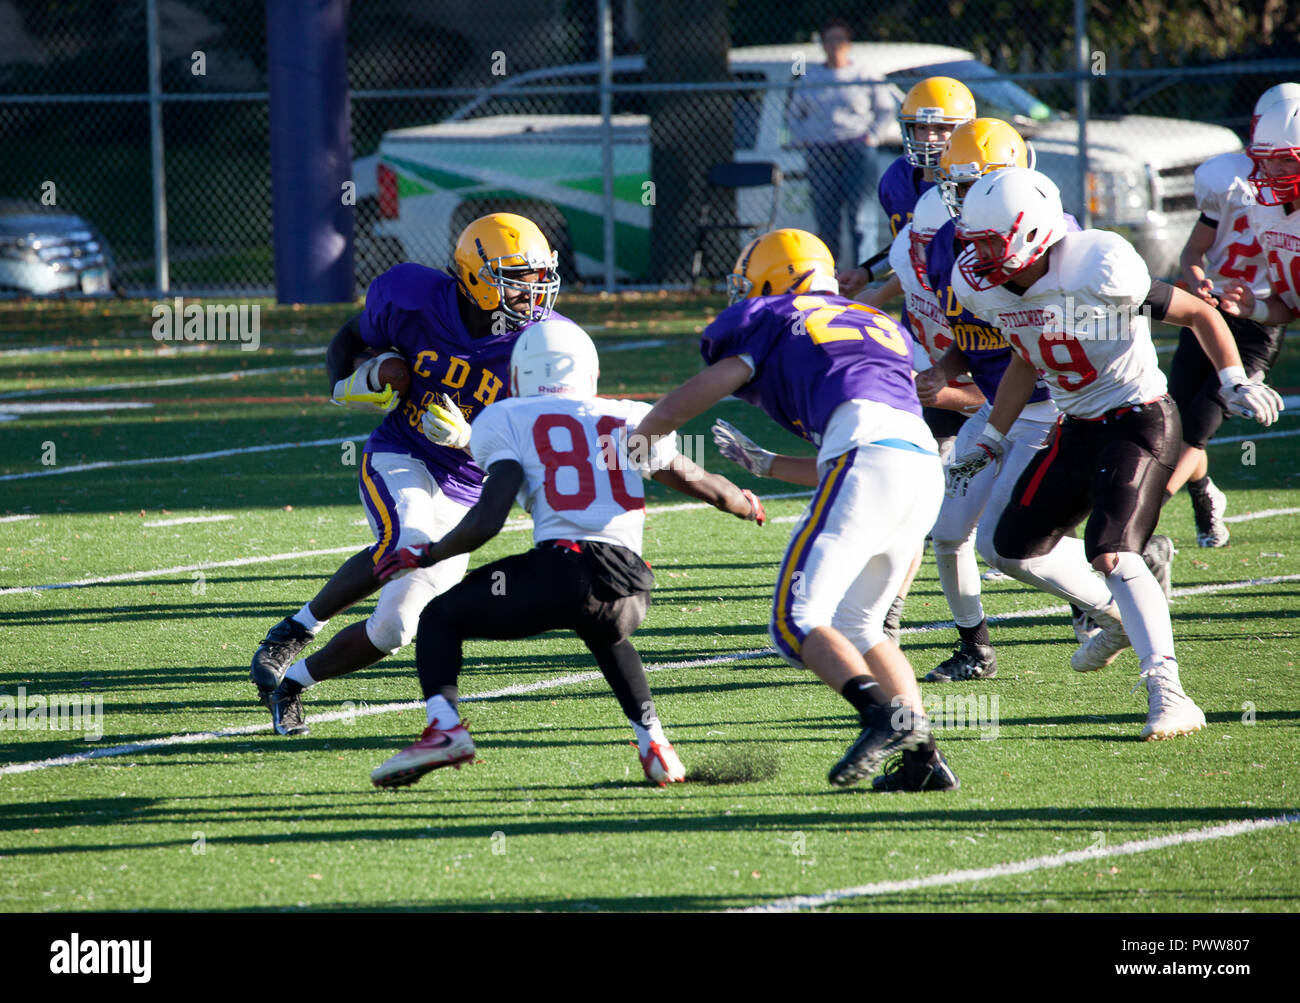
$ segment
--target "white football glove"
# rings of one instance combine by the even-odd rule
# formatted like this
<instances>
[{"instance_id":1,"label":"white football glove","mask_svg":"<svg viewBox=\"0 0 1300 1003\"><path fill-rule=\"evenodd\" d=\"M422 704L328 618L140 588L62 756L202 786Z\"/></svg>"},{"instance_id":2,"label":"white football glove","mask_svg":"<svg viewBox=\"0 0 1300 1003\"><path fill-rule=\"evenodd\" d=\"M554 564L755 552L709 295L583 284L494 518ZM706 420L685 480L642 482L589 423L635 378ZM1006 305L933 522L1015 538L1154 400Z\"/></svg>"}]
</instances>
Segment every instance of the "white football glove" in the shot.
<instances>
[{"instance_id":1,"label":"white football glove","mask_svg":"<svg viewBox=\"0 0 1300 1003\"><path fill-rule=\"evenodd\" d=\"M1249 380L1238 382L1235 377L1225 376L1230 370L1224 370L1221 374L1221 395L1230 414L1256 420L1265 427L1275 423L1284 406L1281 396L1272 388L1263 384L1263 372L1258 372L1252 375Z\"/></svg>"},{"instance_id":2,"label":"white football glove","mask_svg":"<svg viewBox=\"0 0 1300 1003\"><path fill-rule=\"evenodd\" d=\"M384 384L381 389L377 384L379 367L389 358L403 359L399 353L385 352L365 362L351 374L335 383L331 399L333 404L371 413L387 414L400 404L400 397L390 385Z\"/></svg>"},{"instance_id":3,"label":"white football glove","mask_svg":"<svg viewBox=\"0 0 1300 1003\"><path fill-rule=\"evenodd\" d=\"M994 464L995 472L999 469L1004 452L1003 437L994 432L991 436L987 427L976 441L975 448L954 460L945 471L946 484L945 491L948 497L964 497L967 493L971 480L989 464Z\"/></svg>"},{"instance_id":4,"label":"white football glove","mask_svg":"<svg viewBox=\"0 0 1300 1003\"><path fill-rule=\"evenodd\" d=\"M421 417L421 429L426 438L435 444L460 449L467 447L470 441L471 428L458 407L445 392L442 396L443 405L431 404Z\"/></svg>"},{"instance_id":5,"label":"white football glove","mask_svg":"<svg viewBox=\"0 0 1300 1003\"><path fill-rule=\"evenodd\" d=\"M770 470L776 454L763 449L725 420L718 419L712 428L714 442L723 457L736 463L748 471L758 476L765 477L770 476Z\"/></svg>"}]
</instances>

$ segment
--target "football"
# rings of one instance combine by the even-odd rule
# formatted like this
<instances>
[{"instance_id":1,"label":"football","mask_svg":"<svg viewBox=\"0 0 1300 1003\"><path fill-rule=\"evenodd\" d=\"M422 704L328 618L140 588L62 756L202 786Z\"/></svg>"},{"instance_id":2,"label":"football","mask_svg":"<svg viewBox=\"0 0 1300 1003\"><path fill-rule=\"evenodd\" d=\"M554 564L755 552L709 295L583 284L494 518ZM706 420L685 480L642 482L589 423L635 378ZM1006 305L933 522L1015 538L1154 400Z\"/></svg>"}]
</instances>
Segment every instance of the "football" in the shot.
<instances>
[{"instance_id":1,"label":"football","mask_svg":"<svg viewBox=\"0 0 1300 1003\"><path fill-rule=\"evenodd\" d=\"M401 397L405 397L410 390L411 376L410 370L405 360L398 358L391 358L384 361L379 369L378 381L381 387L385 384L391 385ZM367 360L383 353L379 350L372 349L358 355L354 359L354 370Z\"/></svg>"}]
</instances>

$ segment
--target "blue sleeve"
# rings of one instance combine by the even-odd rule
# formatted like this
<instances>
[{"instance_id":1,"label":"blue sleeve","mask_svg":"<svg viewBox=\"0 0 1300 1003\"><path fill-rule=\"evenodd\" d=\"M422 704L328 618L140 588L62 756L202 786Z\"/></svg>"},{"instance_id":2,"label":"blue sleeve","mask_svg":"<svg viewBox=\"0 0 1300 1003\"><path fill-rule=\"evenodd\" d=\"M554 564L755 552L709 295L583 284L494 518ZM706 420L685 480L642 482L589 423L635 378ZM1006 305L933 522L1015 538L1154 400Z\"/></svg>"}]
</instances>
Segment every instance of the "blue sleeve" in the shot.
<instances>
[{"instance_id":1,"label":"blue sleeve","mask_svg":"<svg viewBox=\"0 0 1300 1003\"><path fill-rule=\"evenodd\" d=\"M391 292L391 271L384 273L373 280L367 291L365 307L361 315L360 324L360 334L363 341L373 348L386 348L393 344L390 323L393 308Z\"/></svg>"},{"instance_id":2,"label":"blue sleeve","mask_svg":"<svg viewBox=\"0 0 1300 1003\"><path fill-rule=\"evenodd\" d=\"M730 307L717 317L705 330L701 338L701 353L707 365L711 365L727 357L748 354L753 358L756 378L761 369L763 360L771 352L773 319L760 300L746 299Z\"/></svg>"}]
</instances>

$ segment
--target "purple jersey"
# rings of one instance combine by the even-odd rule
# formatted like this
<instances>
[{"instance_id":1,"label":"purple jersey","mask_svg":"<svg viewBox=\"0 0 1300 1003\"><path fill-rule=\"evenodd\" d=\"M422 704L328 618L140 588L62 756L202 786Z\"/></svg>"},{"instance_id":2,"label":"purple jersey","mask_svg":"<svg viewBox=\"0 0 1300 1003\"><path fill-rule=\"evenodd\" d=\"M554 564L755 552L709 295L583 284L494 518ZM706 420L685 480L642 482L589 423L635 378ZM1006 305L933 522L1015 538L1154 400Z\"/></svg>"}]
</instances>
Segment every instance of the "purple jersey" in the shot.
<instances>
[{"instance_id":1,"label":"purple jersey","mask_svg":"<svg viewBox=\"0 0 1300 1003\"><path fill-rule=\"evenodd\" d=\"M934 182L923 180L923 171L910 165L905 156L899 156L884 172L878 186L878 200L889 220L891 237L895 237L911 219L916 205L921 195L934 186Z\"/></svg>"},{"instance_id":2,"label":"purple jersey","mask_svg":"<svg viewBox=\"0 0 1300 1003\"><path fill-rule=\"evenodd\" d=\"M936 232L926 251L928 281L948 319L953 341L968 360L968 370L972 379L989 402L994 401L998 387L1010 361L1012 349L998 328L975 316L958 301L952 287L953 266L959 249L955 237L955 221L951 220ZM1049 399L1050 394L1041 377L1029 398L1029 404ZM1065 217L1068 231L1080 231L1077 220L1066 212Z\"/></svg>"},{"instance_id":3,"label":"purple jersey","mask_svg":"<svg viewBox=\"0 0 1300 1003\"><path fill-rule=\"evenodd\" d=\"M473 338L461 319L456 279L444 272L413 263L396 265L371 283L360 323L361 338L370 347L398 350L411 368L411 387L401 407L387 415L366 442L366 452L399 452L422 460L449 499L471 506L479 499L484 474L465 451L433 444L421 432L421 416L430 403L440 403L445 392L470 422L485 407L508 394L509 362L518 331Z\"/></svg>"},{"instance_id":4,"label":"purple jersey","mask_svg":"<svg viewBox=\"0 0 1300 1003\"><path fill-rule=\"evenodd\" d=\"M920 417L921 411L911 370L911 341L888 315L835 294L803 294L748 298L726 309L703 332L700 349L707 364L744 353L752 358L754 369L751 379L735 392L735 396L759 408L786 429L819 445L833 411L843 402L856 399L879 402Z\"/></svg>"}]
</instances>

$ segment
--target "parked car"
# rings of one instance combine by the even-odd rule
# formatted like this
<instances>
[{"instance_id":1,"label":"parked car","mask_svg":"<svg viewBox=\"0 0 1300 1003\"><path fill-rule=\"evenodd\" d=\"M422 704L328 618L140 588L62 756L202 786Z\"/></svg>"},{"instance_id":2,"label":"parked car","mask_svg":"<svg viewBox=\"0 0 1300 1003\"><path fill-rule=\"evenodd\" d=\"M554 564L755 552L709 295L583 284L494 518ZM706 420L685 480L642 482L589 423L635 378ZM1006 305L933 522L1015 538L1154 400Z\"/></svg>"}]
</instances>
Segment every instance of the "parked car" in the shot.
<instances>
[{"instance_id":1,"label":"parked car","mask_svg":"<svg viewBox=\"0 0 1300 1003\"><path fill-rule=\"evenodd\" d=\"M441 123L393 130L382 136L375 173L380 219L366 240L400 247L406 259L443 265L459 230L483 211L506 209L531 215L560 245L562 274L594 278L602 272L601 124L595 110L598 64L586 63L528 71L502 84L547 87L591 86L591 92L572 94L562 91L527 99L528 114L520 113L521 99L487 90ZM1193 201L1194 168L1213 155L1243 148L1232 130L1199 122L1141 116L1089 120L1087 192L1095 226L1119 230L1132 240L1157 276L1175 273L1178 254L1197 217ZM1013 82L988 79L996 73L962 49L926 44L855 43L852 56L888 80L943 74L963 80L974 91L980 115L1007 119L1020 129L1037 152L1037 166L1059 183L1067 211L1082 214L1076 123ZM788 179L782 190L777 225L815 229L801 151L791 147L787 122L792 60L797 53L809 63L823 58L819 46L752 46L731 50L730 67L734 79L787 86L735 92L735 160L775 161ZM648 280L651 208L642 204L642 184L650 170L649 120L641 95L618 94L612 116L617 277L635 282ZM863 257L886 245L889 225L872 200L865 208ZM765 218L771 192L755 188L739 192L739 218ZM615 57L612 68L616 84L645 82L644 56ZM896 124L886 144L874 150L880 172L902 149ZM901 103L903 86L891 85Z\"/></svg>"},{"instance_id":2,"label":"parked car","mask_svg":"<svg viewBox=\"0 0 1300 1003\"><path fill-rule=\"evenodd\" d=\"M114 259L107 243L93 224L74 214L54 211L35 203L17 200L0 200L0 291L37 295L66 293L97 294L112 293L116 283Z\"/></svg>"}]
</instances>

